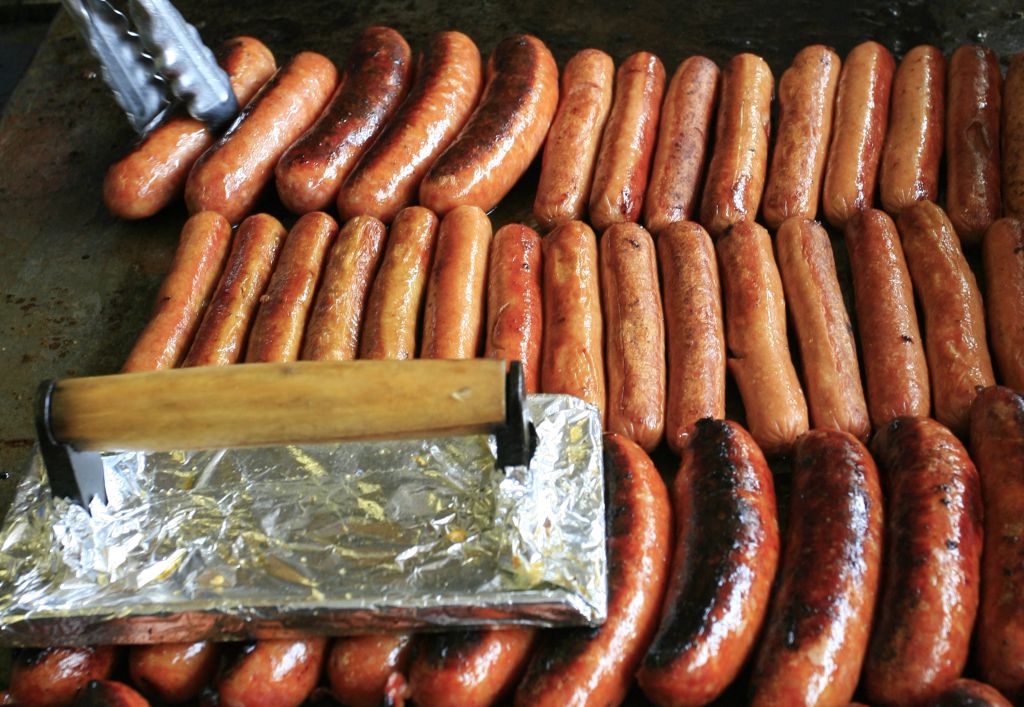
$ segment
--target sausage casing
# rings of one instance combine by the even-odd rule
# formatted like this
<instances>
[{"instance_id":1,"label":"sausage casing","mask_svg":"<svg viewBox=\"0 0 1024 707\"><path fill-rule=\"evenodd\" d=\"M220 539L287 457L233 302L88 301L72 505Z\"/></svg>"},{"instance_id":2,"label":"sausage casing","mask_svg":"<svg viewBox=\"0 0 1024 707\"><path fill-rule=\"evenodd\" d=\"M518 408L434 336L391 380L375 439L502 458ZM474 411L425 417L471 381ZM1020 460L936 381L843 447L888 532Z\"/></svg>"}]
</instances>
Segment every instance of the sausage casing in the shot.
<instances>
[{"instance_id":1,"label":"sausage casing","mask_svg":"<svg viewBox=\"0 0 1024 707\"><path fill-rule=\"evenodd\" d=\"M1024 52L1015 55L1011 58L1003 86L1002 107L1002 180L1001 187L1003 204L1005 215L1024 219Z\"/></svg>"},{"instance_id":2,"label":"sausage casing","mask_svg":"<svg viewBox=\"0 0 1024 707\"><path fill-rule=\"evenodd\" d=\"M393 674L405 672L409 661L412 636L406 633L345 637L335 640L328 656L326 671L332 694L337 700L348 707L379 707L384 704L389 680Z\"/></svg>"},{"instance_id":3,"label":"sausage casing","mask_svg":"<svg viewBox=\"0 0 1024 707\"><path fill-rule=\"evenodd\" d=\"M961 678L954 682L940 694L938 698L932 703L933 707L1012 707L1011 702L1004 697L999 691L990 686L971 679Z\"/></svg>"},{"instance_id":4,"label":"sausage casing","mask_svg":"<svg viewBox=\"0 0 1024 707\"><path fill-rule=\"evenodd\" d=\"M250 707L254 705L273 705L277 707L297 707L305 701L318 682L325 652L326 639L321 636L302 640L263 640L246 644L237 657L220 678L217 687L220 707Z\"/></svg>"},{"instance_id":5,"label":"sausage casing","mask_svg":"<svg viewBox=\"0 0 1024 707\"><path fill-rule=\"evenodd\" d=\"M989 227L982 242L982 255L986 284L985 307L988 319L988 329L994 357L1003 383L1019 392L1024 392L1024 223L1016 219L1006 218L995 222Z\"/></svg>"},{"instance_id":6,"label":"sausage casing","mask_svg":"<svg viewBox=\"0 0 1024 707\"><path fill-rule=\"evenodd\" d=\"M195 699L212 679L220 661L220 645L211 641L201 641L190 643L171 643L133 646L129 653L129 669L132 680L140 689L164 702L173 704Z\"/></svg>"},{"instance_id":7,"label":"sausage casing","mask_svg":"<svg viewBox=\"0 0 1024 707\"><path fill-rule=\"evenodd\" d=\"M108 680L93 680L79 691L74 703L74 707L149 707L150 703L133 688L124 683Z\"/></svg>"},{"instance_id":8,"label":"sausage casing","mask_svg":"<svg viewBox=\"0 0 1024 707\"><path fill-rule=\"evenodd\" d=\"M14 704L26 707L67 707L72 704L78 691L92 680L104 680L112 674L118 655L117 649L112 646L94 646L82 648L53 647L42 649L22 649L15 651L11 665L9 691Z\"/></svg>"}]
</instances>

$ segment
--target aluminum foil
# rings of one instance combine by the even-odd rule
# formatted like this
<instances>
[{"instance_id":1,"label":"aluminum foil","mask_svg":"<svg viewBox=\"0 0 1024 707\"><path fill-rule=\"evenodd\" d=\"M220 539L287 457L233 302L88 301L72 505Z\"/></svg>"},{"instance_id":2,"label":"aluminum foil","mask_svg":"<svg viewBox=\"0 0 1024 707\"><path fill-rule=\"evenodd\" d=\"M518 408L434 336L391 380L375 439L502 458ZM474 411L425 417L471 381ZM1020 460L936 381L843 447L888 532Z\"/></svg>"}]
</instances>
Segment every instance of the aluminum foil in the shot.
<instances>
[{"instance_id":1,"label":"aluminum foil","mask_svg":"<svg viewBox=\"0 0 1024 707\"><path fill-rule=\"evenodd\" d=\"M569 396L534 395L527 401L540 440L530 468L495 469L495 439L487 435L193 452L103 454L109 504L94 503L90 512L73 502L51 496L38 454L22 481L0 532L0 642L16 645L132 643L328 634L519 623L545 626L601 623L607 604L603 465L600 422L595 408Z\"/></svg>"}]
</instances>

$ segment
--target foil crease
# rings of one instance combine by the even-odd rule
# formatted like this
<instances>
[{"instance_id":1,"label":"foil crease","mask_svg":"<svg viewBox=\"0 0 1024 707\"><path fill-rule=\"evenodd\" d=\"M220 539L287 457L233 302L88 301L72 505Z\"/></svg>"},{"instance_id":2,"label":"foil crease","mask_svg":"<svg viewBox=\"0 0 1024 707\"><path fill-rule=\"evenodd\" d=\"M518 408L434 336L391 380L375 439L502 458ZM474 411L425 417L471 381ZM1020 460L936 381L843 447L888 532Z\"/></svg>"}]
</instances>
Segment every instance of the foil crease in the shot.
<instances>
[{"instance_id":1,"label":"foil crease","mask_svg":"<svg viewBox=\"0 0 1024 707\"><path fill-rule=\"evenodd\" d=\"M66 499L52 497L38 453L21 483L0 532L0 642L13 645L131 643L355 633L380 630L433 629L514 623L547 626L602 623L607 602L604 490L600 421L596 409L571 396L532 395L527 402L540 442L529 468L495 469L495 439L486 435L191 452L103 454L108 503L86 509Z\"/></svg>"}]
</instances>

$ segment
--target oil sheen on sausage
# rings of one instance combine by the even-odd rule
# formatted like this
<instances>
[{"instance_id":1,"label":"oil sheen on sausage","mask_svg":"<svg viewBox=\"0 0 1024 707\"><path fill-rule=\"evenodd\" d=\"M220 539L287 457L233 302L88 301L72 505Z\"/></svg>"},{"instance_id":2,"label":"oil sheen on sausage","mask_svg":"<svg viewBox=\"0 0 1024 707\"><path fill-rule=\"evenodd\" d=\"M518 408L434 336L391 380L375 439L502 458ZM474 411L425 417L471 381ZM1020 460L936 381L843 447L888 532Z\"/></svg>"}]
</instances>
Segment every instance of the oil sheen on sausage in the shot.
<instances>
[{"instance_id":1,"label":"oil sheen on sausage","mask_svg":"<svg viewBox=\"0 0 1024 707\"><path fill-rule=\"evenodd\" d=\"M986 285L985 307L992 350L1002 383L1020 392L1024 392L1024 222L1010 217L995 222L987 231L982 242L982 256Z\"/></svg>"}]
</instances>

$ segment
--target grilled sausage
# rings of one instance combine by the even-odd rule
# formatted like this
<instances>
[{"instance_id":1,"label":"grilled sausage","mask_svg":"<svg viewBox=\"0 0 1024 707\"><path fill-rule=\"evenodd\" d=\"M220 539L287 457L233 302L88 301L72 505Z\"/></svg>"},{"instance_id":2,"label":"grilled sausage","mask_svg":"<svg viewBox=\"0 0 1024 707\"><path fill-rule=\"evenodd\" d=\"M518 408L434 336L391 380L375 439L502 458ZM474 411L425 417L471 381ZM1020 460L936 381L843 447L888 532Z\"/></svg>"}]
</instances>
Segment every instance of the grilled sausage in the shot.
<instances>
[{"instance_id":1,"label":"grilled sausage","mask_svg":"<svg viewBox=\"0 0 1024 707\"><path fill-rule=\"evenodd\" d=\"M989 48L966 44L955 51L948 65L946 124L946 207L951 221L965 246L978 244L987 228L1000 214L1002 203L1000 184L1000 117L1002 76L998 58Z\"/></svg>"},{"instance_id":2,"label":"grilled sausage","mask_svg":"<svg viewBox=\"0 0 1024 707\"><path fill-rule=\"evenodd\" d=\"M410 658L411 635L406 633L357 636L337 639L333 644L328 658L326 672L332 695L347 707L379 707L384 704L388 684L393 674L405 672Z\"/></svg>"},{"instance_id":3,"label":"grilled sausage","mask_svg":"<svg viewBox=\"0 0 1024 707\"><path fill-rule=\"evenodd\" d=\"M390 224L401 209L415 202L422 179L435 160L451 143L467 121L479 98L482 85L482 64L479 50L470 38L460 32L450 31L433 35L426 59L421 66L414 86L394 116L343 183L337 199L338 212L346 219L359 215L370 215Z\"/></svg>"},{"instance_id":4,"label":"grilled sausage","mask_svg":"<svg viewBox=\"0 0 1024 707\"><path fill-rule=\"evenodd\" d=\"M640 216L657 135L657 128L665 82L665 71L662 62L655 56L647 52L638 52L626 58L616 73L614 96L597 159L589 201L589 219L599 233L614 223L637 221Z\"/></svg>"},{"instance_id":5,"label":"grilled sausage","mask_svg":"<svg viewBox=\"0 0 1024 707\"><path fill-rule=\"evenodd\" d=\"M584 49L576 54L566 63L561 76L560 101L546 139L533 213L541 227L552 228L575 219L583 218L587 207L599 145L611 105L614 73L614 65L610 56L598 49Z\"/></svg>"},{"instance_id":6,"label":"grilled sausage","mask_svg":"<svg viewBox=\"0 0 1024 707\"><path fill-rule=\"evenodd\" d=\"M955 232L944 212L932 202L923 201L901 212L899 230L914 287L922 306L925 322L925 344L934 402L935 418L961 436L967 435L969 409L978 388L994 384L994 376L986 339L982 300L973 274L965 259Z\"/></svg>"},{"instance_id":7,"label":"grilled sausage","mask_svg":"<svg viewBox=\"0 0 1024 707\"><path fill-rule=\"evenodd\" d=\"M596 406L603 417L605 406L605 370L603 356L603 328L600 295L597 246L594 232L584 222L572 221L557 228L545 237L543 244L544 278L543 282L544 328L541 374L541 390L546 393L562 393L576 396Z\"/></svg>"},{"instance_id":8,"label":"grilled sausage","mask_svg":"<svg viewBox=\"0 0 1024 707\"><path fill-rule=\"evenodd\" d=\"M492 234L490 221L480 208L473 206L455 207L441 222L434 259L427 287L421 354L423 358L463 359L477 357L480 348L484 318L488 255Z\"/></svg>"},{"instance_id":9,"label":"grilled sausage","mask_svg":"<svg viewBox=\"0 0 1024 707\"><path fill-rule=\"evenodd\" d=\"M277 707L296 707L304 702L318 682L325 651L326 639L319 636L303 640L263 640L245 644L237 657L220 678L217 687L220 707L251 707L255 705L273 705Z\"/></svg>"},{"instance_id":10,"label":"grilled sausage","mask_svg":"<svg viewBox=\"0 0 1024 707\"><path fill-rule=\"evenodd\" d=\"M664 319L659 294L657 260L653 239L640 225L629 223L612 225L601 238L601 288L607 335L605 356L608 394L607 429L633 440L648 452L656 447L663 436L666 386Z\"/></svg>"},{"instance_id":11,"label":"grilled sausage","mask_svg":"<svg viewBox=\"0 0 1024 707\"><path fill-rule=\"evenodd\" d=\"M1003 383L1019 392L1024 392L1024 223L1017 219L1007 218L996 222L987 230L982 243L982 255L986 284L985 304L993 353Z\"/></svg>"},{"instance_id":12,"label":"grilled sausage","mask_svg":"<svg viewBox=\"0 0 1024 707\"><path fill-rule=\"evenodd\" d=\"M947 689L943 691L935 701L931 703L932 707L1012 707L1011 702L993 687L973 680L961 678L952 683Z\"/></svg>"},{"instance_id":13,"label":"grilled sausage","mask_svg":"<svg viewBox=\"0 0 1024 707\"><path fill-rule=\"evenodd\" d=\"M1002 107L1002 178L1001 191L1005 215L1024 219L1024 51L1011 58L1003 86Z\"/></svg>"},{"instance_id":14,"label":"grilled sausage","mask_svg":"<svg viewBox=\"0 0 1024 707\"><path fill-rule=\"evenodd\" d=\"M660 625L637 674L641 690L658 705L699 705L712 701L733 681L751 650L764 617L778 560L779 542L773 482L766 460L749 434L732 421L700 419L686 445L673 489L677 539Z\"/></svg>"},{"instance_id":15,"label":"grilled sausage","mask_svg":"<svg viewBox=\"0 0 1024 707\"><path fill-rule=\"evenodd\" d=\"M215 139L204 123L180 111L147 135L130 153L109 168L103 186L103 199L112 215L127 219L139 219L155 214L181 195L190 170L196 161ZM232 38L223 44L218 54L218 63L226 72L239 106L244 106L276 70L275 57L262 42L251 37Z\"/></svg>"},{"instance_id":16,"label":"grilled sausage","mask_svg":"<svg viewBox=\"0 0 1024 707\"><path fill-rule=\"evenodd\" d=\"M854 212L871 207L873 203L878 169L887 127L894 61L888 50L876 42L870 41L856 46L848 55L841 71L836 99L834 123L823 185L822 203L826 218L834 226L843 227Z\"/></svg>"},{"instance_id":17,"label":"grilled sausage","mask_svg":"<svg viewBox=\"0 0 1024 707\"><path fill-rule=\"evenodd\" d=\"M301 355L302 360L351 360L356 358L367 296L377 268L386 235L385 226L376 218L359 216L347 221L340 231L330 252L314 307L307 327Z\"/></svg>"},{"instance_id":18,"label":"grilled sausage","mask_svg":"<svg viewBox=\"0 0 1024 707\"><path fill-rule=\"evenodd\" d=\"M132 680L140 689L166 703L176 704L195 699L212 678L219 664L221 654L219 645L209 640L190 643L174 643L134 646L129 653L129 669Z\"/></svg>"},{"instance_id":19,"label":"grilled sausage","mask_svg":"<svg viewBox=\"0 0 1024 707\"><path fill-rule=\"evenodd\" d=\"M276 165L275 172L277 190L283 204L296 214L325 209L336 202L342 183L362 154L398 108L408 91L411 68L411 49L399 33L387 27L368 27L357 39L348 57L344 75L328 106L312 126L288 148Z\"/></svg>"},{"instance_id":20,"label":"grilled sausage","mask_svg":"<svg viewBox=\"0 0 1024 707\"><path fill-rule=\"evenodd\" d=\"M286 232L280 221L267 214L256 214L248 218L239 226L227 264L182 366L224 365L235 363L242 354L248 330L260 298L265 290Z\"/></svg>"},{"instance_id":21,"label":"grilled sausage","mask_svg":"<svg viewBox=\"0 0 1024 707\"><path fill-rule=\"evenodd\" d=\"M539 150L552 120L558 101L558 71L554 58L542 41L530 35L514 35L499 43L488 60L486 85L479 105L455 140L434 163L420 185L420 203L443 216L458 205L471 205L489 211L503 198L527 168Z\"/></svg>"},{"instance_id":22,"label":"grilled sausage","mask_svg":"<svg viewBox=\"0 0 1024 707\"><path fill-rule=\"evenodd\" d=\"M744 53L733 57L722 73L721 99L718 108L714 149L708 169L701 205L701 223L713 236L718 237L730 225L756 216L761 201L767 168L767 157L770 132L770 107L773 88L773 76L766 62L754 54Z\"/></svg>"},{"instance_id":23,"label":"grilled sausage","mask_svg":"<svg viewBox=\"0 0 1024 707\"><path fill-rule=\"evenodd\" d=\"M667 575L671 543L671 509L667 490L654 464L636 444L619 435L607 433L604 438L605 466L608 480L607 543L609 574L609 593L607 619L598 629L578 628L544 632L516 694L514 703L520 707L577 707L620 704L625 697L636 669L657 627L658 614Z\"/></svg>"},{"instance_id":24,"label":"grilled sausage","mask_svg":"<svg viewBox=\"0 0 1024 707\"><path fill-rule=\"evenodd\" d=\"M777 134L763 202L763 217L769 228L778 229L786 219L795 216L813 220L817 214L822 181L831 134L836 91L841 63L839 57L831 48L820 45L811 45L800 51L779 81L778 90L779 113Z\"/></svg>"},{"instance_id":25,"label":"grilled sausage","mask_svg":"<svg viewBox=\"0 0 1024 707\"><path fill-rule=\"evenodd\" d=\"M75 707L149 707L149 702L135 690L129 686L120 682L104 680L93 680L79 691L74 703Z\"/></svg>"},{"instance_id":26,"label":"grilled sausage","mask_svg":"<svg viewBox=\"0 0 1024 707\"><path fill-rule=\"evenodd\" d=\"M728 368L736 382L742 399L750 432L766 455L786 454L800 435L808 430L807 405L789 351L786 329L786 316L782 282L773 256L769 234L756 223L745 221L730 227L716 245L724 296Z\"/></svg>"},{"instance_id":27,"label":"grilled sausage","mask_svg":"<svg viewBox=\"0 0 1024 707\"><path fill-rule=\"evenodd\" d=\"M213 292L226 260L232 236L230 224L219 214L212 212L200 212L189 218L182 230L173 260L158 293L151 318L135 343L122 369L123 372L143 371L174 367L180 363L192 341L205 307Z\"/></svg>"},{"instance_id":28,"label":"grilled sausage","mask_svg":"<svg viewBox=\"0 0 1024 707\"><path fill-rule=\"evenodd\" d=\"M269 81L243 110L225 134L199 158L190 172L185 189L185 199L190 211L211 210L219 212L232 223L240 222L252 209L272 177L275 165L288 146L312 124L327 102L337 83L337 71L327 58L312 52L300 52Z\"/></svg>"},{"instance_id":29,"label":"grilled sausage","mask_svg":"<svg viewBox=\"0 0 1024 707\"><path fill-rule=\"evenodd\" d=\"M866 440L871 428L861 380L851 323L844 305L828 234L819 223L794 216L786 221L775 236L778 258L786 299L800 346L803 373L811 419L814 428L835 429L847 432L862 440Z\"/></svg>"},{"instance_id":30,"label":"grilled sausage","mask_svg":"<svg viewBox=\"0 0 1024 707\"><path fill-rule=\"evenodd\" d=\"M864 669L863 688L871 704L888 705L918 704L934 698L960 674L967 659L970 637L978 602L979 564L982 547L982 506L977 472L961 443L949 430L929 418L896 418L878 432L871 447L884 480L886 504L886 538L884 578Z\"/></svg>"},{"instance_id":31,"label":"grilled sausage","mask_svg":"<svg viewBox=\"0 0 1024 707\"><path fill-rule=\"evenodd\" d=\"M432 211L417 205L401 210L392 223L385 251L368 299L361 343L360 357L370 359L409 359L415 357L418 323L425 296L426 283L432 262L439 221Z\"/></svg>"},{"instance_id":32,"label":"grilled sausage","mask_svg":"<svg viewBox=\"0 0 1024 707\"><path fill-rule=\"evenodd\" d=\"M798 440L795 451L789 519L777 584L758 651L751 683L752 705L813 705L842 704L851 700L860 675L879 582L883 531L882 495L876 466L866 448L847 432L813 429Z\"/></svg>"},{"instance_id":33,"label":"grilled sausage","mask_svg":"<svg viewBox=\"0 0 1024 707\"><path fill-rule=\"evenodd\" d=\"M78 691L92 680L105 680L111 675L118 655L117 649L112 646L95 646L83 648L54 647L42 649L22 649L15 651L11 665L9 691L14 704L26 707L66 707L72 704Z\"/></svg>"},{"instance_id":34,"label":"grilled sausage","mask_svg":"<svg viewBox=\"0 0 1024 707\"><path fill-rule=\"evenodd\" d=\"M526 393L533 393L539 390L541 343L542 339L541 260L541 241L537 233L528 227L518 224L508 224L494 234L490 250L487 292L487 329L485 356L510 361L521 361Z\"/></svg>"}]
</instances>

